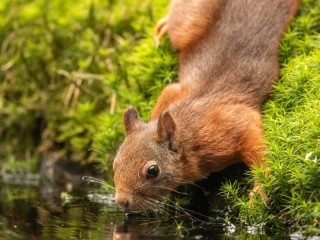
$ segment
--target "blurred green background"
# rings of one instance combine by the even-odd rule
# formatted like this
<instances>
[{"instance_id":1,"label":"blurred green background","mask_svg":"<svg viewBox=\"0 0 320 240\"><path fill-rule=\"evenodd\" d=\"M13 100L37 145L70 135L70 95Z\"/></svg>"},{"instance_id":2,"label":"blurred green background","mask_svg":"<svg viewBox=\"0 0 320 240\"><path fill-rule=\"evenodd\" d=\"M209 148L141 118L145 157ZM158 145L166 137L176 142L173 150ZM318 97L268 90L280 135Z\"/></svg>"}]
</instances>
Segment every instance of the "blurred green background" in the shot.
<instances>
[{"instance_id":1,"label":"blurred green background","mask_svg":"<svg viewBox=\"0 0 320 240\"><path fill-rule=\"evenodd\" d=\"M54 0L2 0L0 4L0 152L1 160L10 159L14 162L29 160L36 166L40 158L49 153L58 152L60 157L83 164L98 161L107 167L117 146L123 137L122 114L124 109L130 105L136 106L146 120L151 108L163 86L175 79L176 59L166 41L157 51L152 39L153 29L157 20L165 15L168 1L106 0L86 0L76 1Z\"/></svg>"}]
</instances>

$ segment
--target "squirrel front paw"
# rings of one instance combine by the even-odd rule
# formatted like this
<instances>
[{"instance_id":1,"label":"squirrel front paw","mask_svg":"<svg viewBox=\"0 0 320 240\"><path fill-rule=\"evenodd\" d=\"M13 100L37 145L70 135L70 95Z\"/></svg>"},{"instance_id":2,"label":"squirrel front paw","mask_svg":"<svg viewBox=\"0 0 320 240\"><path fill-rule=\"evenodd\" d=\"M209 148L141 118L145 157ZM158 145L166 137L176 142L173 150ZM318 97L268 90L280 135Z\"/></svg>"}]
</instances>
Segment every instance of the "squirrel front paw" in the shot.
<instances>
[{"instance_id":1,"label":"squirrel front paw","mask_svg":"<svg viewBox=\"0 0 320 240\"><path fill-rule=\"evenodd\" d=\"M163 36L167 33L168 27L168 21L169 17L167 14L167 16L163 18L158 21L156 26L155 28L154 35L154 39L156 47L157 48L159 47L160 43L161 40Z\"/></svg>"}]
</instances>

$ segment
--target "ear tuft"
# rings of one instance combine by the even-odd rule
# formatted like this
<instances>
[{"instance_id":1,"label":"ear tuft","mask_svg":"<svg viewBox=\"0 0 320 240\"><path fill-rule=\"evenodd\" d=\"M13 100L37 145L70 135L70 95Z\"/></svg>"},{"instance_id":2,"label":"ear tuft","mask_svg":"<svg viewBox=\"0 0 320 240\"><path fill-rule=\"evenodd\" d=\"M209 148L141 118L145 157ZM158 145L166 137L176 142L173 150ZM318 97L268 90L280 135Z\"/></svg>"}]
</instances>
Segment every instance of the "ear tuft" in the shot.
<instances>
[{"instance_id":1,"label":"ear tuft","mask_svg":"<svg viewBox=\"0 0 320 240\"><path fill-rule=\"evenodd\" d=\"M126 109L124 113L123 118L125 130L127 136L131 134L133 132L138 129L138 128L141 123L138 112L137 111L134 107L130 107Z\"/></svg>"},{"instance_id":2,"label":"ear tuft","mask_svg":"<svg viewBox=\"0 0 320 240\"><path fill-rule=\"evenodd\" d=\"M164 111L160 116L158 121L157 130L158 137L162 140L166 140L172 138L175 133L176 127L176 125L169 111Z\"/></svg>"}]
</instances>

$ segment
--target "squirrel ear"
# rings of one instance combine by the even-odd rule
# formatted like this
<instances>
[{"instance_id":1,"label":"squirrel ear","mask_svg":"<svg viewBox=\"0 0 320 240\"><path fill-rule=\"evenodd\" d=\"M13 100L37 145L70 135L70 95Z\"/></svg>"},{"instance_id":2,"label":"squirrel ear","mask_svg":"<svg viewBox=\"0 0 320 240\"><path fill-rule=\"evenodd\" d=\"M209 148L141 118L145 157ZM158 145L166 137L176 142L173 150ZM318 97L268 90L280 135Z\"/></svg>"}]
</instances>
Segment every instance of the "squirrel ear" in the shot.
<instances>
[{"instance_id":1,"label":"squirrel ear","mask_svg":"<svg viewBox=\"0 0 320 240\"><path fill-rule=\"evenodd\" d=\"M171 115L168 111L165 111L165 112L161 114L158 120L157 128L157 132L159 139L163 140L164 139L170 139L174 134L176 129L176 125Z\"/></svg>"},{"instance_id":2,"label":"squirrel ear","mask_svg":"<svg viewBox=\"0 0 320 240\"><path fill-rule=\"evenodd\" d=\"M141 122L139 116L138 112L137 111L134 107L130 107L126 109L123 116L123 120L126 134L127 136L129 135L136 130L137 130Z\"/></svg>"}]
</instances>

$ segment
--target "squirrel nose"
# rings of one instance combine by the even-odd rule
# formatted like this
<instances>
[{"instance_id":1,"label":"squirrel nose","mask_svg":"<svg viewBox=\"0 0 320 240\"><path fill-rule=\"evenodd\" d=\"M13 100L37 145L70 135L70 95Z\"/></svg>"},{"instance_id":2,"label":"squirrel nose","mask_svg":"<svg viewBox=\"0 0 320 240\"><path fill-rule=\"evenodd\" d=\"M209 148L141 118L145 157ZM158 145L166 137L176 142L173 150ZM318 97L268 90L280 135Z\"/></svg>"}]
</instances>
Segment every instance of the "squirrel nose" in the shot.
<instances>
[{"instance_id":1,"label":"squirrel nose","mask_svg":"<svg viewBox=\"0 0 320 240\"><path fill-rule=\"evenodd\" d=\"M125 209L127 209L129 206L129 201L126 199L119 199L118 201L117 199L117 204L121 207Z\"/></svg>"},{"instance_id":2,"label":"squirrel nose","mask_svg":"<svg viewBox=\"0 0 320 240\"><path fill-rule=\"evenodd\" d=\"M129 205L129 201L126 197L122 196L116 196L116 203L121 207L127 210L128 209L130 204Z\"/></svg>"}]
</instances>

